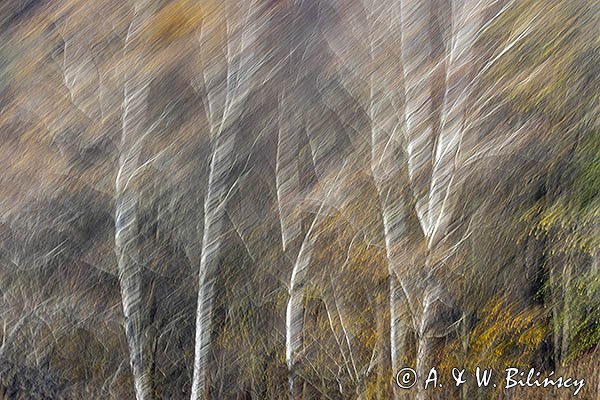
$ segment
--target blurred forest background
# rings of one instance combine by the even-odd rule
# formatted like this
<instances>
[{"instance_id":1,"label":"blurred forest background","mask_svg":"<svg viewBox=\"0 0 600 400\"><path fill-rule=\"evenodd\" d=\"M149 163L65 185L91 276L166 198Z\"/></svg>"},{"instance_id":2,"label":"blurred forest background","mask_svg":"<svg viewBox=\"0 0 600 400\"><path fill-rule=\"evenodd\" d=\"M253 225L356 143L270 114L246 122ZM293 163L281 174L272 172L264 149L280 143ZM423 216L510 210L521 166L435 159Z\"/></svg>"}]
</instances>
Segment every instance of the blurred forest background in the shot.
<instances>
[{"instance_id":1,"label":"blurred forest background","mask_svg":"<svg viewBox=\"0 0 600 400\"><path fill-rule=\"evenodd\" d=\"M452 367L504 369L513 366L587 379L579 398L600 399L600 2L587 0L1 0L0 13L0 399L424 399L571 398L573 390L446 387L435 391L397 390L394 373L407 365L421 375L435 365L444 377Z\"/></svg>"}]
</instances>

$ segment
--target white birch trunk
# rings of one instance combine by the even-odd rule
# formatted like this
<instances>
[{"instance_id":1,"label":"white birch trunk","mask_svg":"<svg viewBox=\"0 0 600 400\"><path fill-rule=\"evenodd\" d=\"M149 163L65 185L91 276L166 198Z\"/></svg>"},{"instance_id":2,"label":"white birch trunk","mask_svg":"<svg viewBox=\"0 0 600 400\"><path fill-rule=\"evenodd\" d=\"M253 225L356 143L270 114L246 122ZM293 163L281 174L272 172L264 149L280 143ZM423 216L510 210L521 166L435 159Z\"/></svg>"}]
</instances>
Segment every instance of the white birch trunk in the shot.
<instances>
[{"instance_id":1,"label":"white birch trunk","mask_svg":"<svg viewBox=\"0 0 600 400\"><path fill-rule=\"evenodd\" d=\"M283 92L279 102L279 125L276 162L276 181L277 197L281 229L281 239L284 252L288 249L290 243L301 233L301 216L295 209L300 193L300 177L297 156L299 148L298 143L298 137L301 127L302 116L294 110L287 93Z\"/></svg>"},{"instance_id":2,"label":"white birch trunk","mask_svg":"<svg viewBox=\"0 0 600 400\"><path fill-rule=\"evenodd\" d=\"M119 168L116 180L115 231L115 247L118 263L118 270L122 303L125 320L125 332L129 350L130 361L137 400L148 400L154 398L151 373L152 365L152 356L149 351L145 338L144 306L142 302L142 276L143 272L138 247L138 214L139 193L133 182L138 170L143 139L148 128L146 111L149 80L147 76L135 73L135 68L126 74L124 86L121 149ZM142 25L151 12L149 1L143 1L135 6L133 21L130 26L125 45L125 52L129 57L134 52L143 51L135 46L140 45L137 40Z\"/></svg>"},{"instance_id":3,"label":"white birch trunk","mask_svg":"<svg viewBox=\"0 0 600 400\"><path fill-rule=\"evenodd\" d=\"M294 265L290 279L288 300L286 308L286 363L288 367L289 375L288 381L289 385L289 395L291 400L295 399L295 370L298 360L298 356L301 351L303 343L302 335L303 331L304 303L307 271L310 265L315 242L318 237L318 233L314 232L316 228L321 221L321 217L327 205L329 199L339 183L340 176L344 170L344 165L340 170L333 182L330 183L329 189L322 200L318 210L304 238L296 259Z\"/></svg>"},{"instance_id":4,"label":"white birch trunk","mask_svg":"<svg viewBox=\"0 0 600 400\"><path fill-rule=\"evenodd\" d=\"M411 325L409 299L403 269L406 258L404 252L406 235L408 203L401 182L406 182L402 144L404 140L401 134L404 121L401 112L402 94L398 88L402 86L403 66L396 48L401 38L400 10L397 2L375 2L367 0L361 2L361 9L348 13L346 23L355 27L350 35L344 27L331 33L328 38L330 46L351 72L352 76L348 77L343 83L352 97L358 101L368 118L370 138L370 170L379 200L383 225L389 285L390 333L390 358L393 372L400 368L400 359L405 357L407 336ZM394 398L399 398L400 394L394 382L393 388ZM361 92L361 79L367 92Z\"/></svg>"},{"instance_id":5,"label":"white birch trunk","mask_svg":"<svg viewBox=\"0 0 600 400\"><path fill-rule=\"evenodd\" d=\"M433 60L434 50L431 35L431 23L435 10L434 0L402 0L400 4L401 10L401 39L402 59L405 94L404 105L404 114L406 141L406 151L408 158L408 173L415 202L415 208L418 219L425 236L429 236L432 223L428 208L429 184L433 168L432 154L435 142L434 121L434 108L433 99L436 67Z\"/></svg>"},{"instance_id":6,"label":"white birch trunk","mask_svg":"<svg viewBox=\"0 0 600 400\"><path fill-rule=\"evenodd\" d=\"M214 294L214 286L219 262L222 231L225 215L227 180L231 166L231 161L233 150L233 133L223 133L217 137L210 164L209 174L208 189L204 204L204 224L200 265L199 288L196 325L194 370L191 399L201 399L207 391L206 375L210 344L213 300Z\"/></svg>"},{"instance_id":7,"label":"white birch trunk","mask_svg":"<svg viewBox=\"0 0 600 400\"><path fill-rule=\"evenodd\" d=\"M207 192L204 203L204 223L199 271L199 288L196 319L195 352L191 396L191 400L199 400L208 397L209 389L207 377L211 344L211 331L215 281L218 275L219 263L227 201L236 184L230 182L230 174L235 164L234 147L236 135L234 124L239 120L245 102L252 87L252 80L256 72L262 65L262 60L256 58L256 39L264 25L263 17L256 2L250 1L245 3L229 2L220 5L212 17L217 20L205 22L198 38L201 48L206 51L201 62L202 86L206 97L204 100L206 117L209 124L213 142L209 171ZM222 47L214 46L221 40Z\"/></svg>"}]
</instances>

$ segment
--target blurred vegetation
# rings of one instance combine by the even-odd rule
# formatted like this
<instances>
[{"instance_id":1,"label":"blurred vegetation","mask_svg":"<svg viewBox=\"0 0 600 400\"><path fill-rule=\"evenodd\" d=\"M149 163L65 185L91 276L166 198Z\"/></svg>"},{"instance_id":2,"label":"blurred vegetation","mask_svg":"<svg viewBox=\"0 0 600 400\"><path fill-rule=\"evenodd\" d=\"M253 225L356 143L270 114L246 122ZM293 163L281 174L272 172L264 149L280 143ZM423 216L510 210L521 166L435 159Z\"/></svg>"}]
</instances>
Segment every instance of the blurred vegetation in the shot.
<instances>
[{"instance_id":1,"label":"blurred vegetation","mask_svg":"<svg viewBox=\"0 0 600 400\"><path fill-rule=\"evenodd\" d=\"M7 1L0 8L0 399L135 399L123 319L115 243L115 187L119 166L126 75L147 78L144 137L139 144L140 163L131 184L139 193L136 247L141 255L145 333L153 359L152 384L156 399L189 399L194 359L195 319L208 174L214 143L205 99L240 76L237 69L223 79L223 62L205 63L214 53L223 58L247 37L242 35L224 46L232 27L224 22L227 8L216 1L158 0L143 26L144 45L125 52L133 11L130 2L61 0L57 1ZM278 192L279 135L285 130L285 119L300 116L288 129L298 135L294 156L299 190L289 204L304 236L314 221L314 245L303 302L303 343L296 372L303 399L388 399L395 395L390 350L390 282L381 199L372 176L369 120L348 87L355 83L335 53L322 36L332 26L354 29L343 19L362 3L351 0L333 18L319 2L258 1L269 21L254 51L267 54L238 118L228 128L237 131L230 181L211 330L209 385L212 399L278 399L289 396L285 317L291 273L304 239L299 235L283 249ZM534 123L506 153L476 161L461 181L460 197L448 241L456 244L456 254L441 264L452 273L443 283L453 298L434 358L440 370L521 367L572 374L587 379L579 398L598 398L600 366L600 9L595 1L506 1L506 10L483 30L475 49L491 63L481 72L476 90L490 104L469 110L482 115L472 141L482 146L530 120ZM416 217L407 217L400 272L409 275L415 265L423 266L426 250ZM569 391L484 392L471 387L436 392L437 398L571 398ZM402 362L414 367L417 332L408 328ZM287 114L282 113L284 94L292 99ZM396 49L381 56L398 63ZM386 193L407 183L399 178Z\"/></svg>"}]
</instances>

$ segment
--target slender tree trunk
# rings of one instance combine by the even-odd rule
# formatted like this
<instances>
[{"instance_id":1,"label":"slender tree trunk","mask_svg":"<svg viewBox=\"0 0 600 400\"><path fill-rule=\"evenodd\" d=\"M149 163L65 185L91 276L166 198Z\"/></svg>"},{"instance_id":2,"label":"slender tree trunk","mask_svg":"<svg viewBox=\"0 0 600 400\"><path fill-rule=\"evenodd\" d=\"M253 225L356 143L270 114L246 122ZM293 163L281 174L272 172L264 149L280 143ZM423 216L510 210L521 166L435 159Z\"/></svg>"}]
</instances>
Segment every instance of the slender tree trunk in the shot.
<instances>
[{"instance_id":1,"label":"slender tree trunk","mask_svg":"<svg viewBox=\"0 0 600 400\"><path fill-rule=\"evenodd\" d=\"M115 249L117 260L122 303L125 320L125 333L128 345L136 396L137 400L148 400L154 398L151 370L153 362L152 355L145 337L146 322L144 306L142 301L143 281L143 272L138 247L139 223L138 219L139 193L133 182L139 166L139 160L147 122L146 111L149 82L148 77L134 72L127 72L124 88L124 102L122 124L121 153L119 161L119 168L116 181L115 230ZM125 53L130 56L141 49L135 47L141 45L137 40L140 28L150 13L149 2L147 1L135 6L134 18L127 35Z\"/></svg>"},{"instance_id":2,"label":"slender tree trunk","mask_svg":"<svg viewBox=\"0 0 600 400\"><path fill-rule=\"evenodd\" d=\"M312 229L317 221L316 216L312 225L308 232L299 252L290 280L289 298L286 309L286 362L289 372L289 379L288 377L290 400L296 399L295 386L297 356L302 346L303 323L304 317L304 290L306 283L305 278L312 254L313 246Z\"/></svg>"},{"instance_id":3,"label":"slender tree trunk","mask_svg":"<svg viewBox=\"0 0 600 400\"><path fill-rule=\"evenodd\" d=\"M295 380L296 376L297 357L302 347L303 341L302 334L303 336L304 314L305 310L304 303L304 297L306 285L306 275L311 259L315 241L318 235L312 232L320 221L321 215L326 205L326 202L337 184L338 176L331 186L319 208L304 238L294 265L290 279L289 294L286 310L286 363L288 367L289 376L288 380L289 388L289 395L291 400L296 398L295 388L296 384Z\"/></svg>"},{"instance_id":4,"label":"slender tree trunk","mask_svg":"<svg viewBox=\"0 0 600 400\"><path fill-rule=\"evenodd\" d=\"M390 355L391 365L394 377L401 367L400 360L405 357L407 349L407 339L409 331L409 311L408 299L402 288L402 283L399 276L401 256L399 252L403 251L400 242L405 233L405 222L404 217L405 209L404 202L399 199L395 199L388 203L384 195L380 194L382 206L385 244L388 268L390 320ZM394 398L400 398L400 393L394 379L393 388Z\"/></svg>"},{"instance_id":5,"label":"slender tree trunk","mask_svg":"<svg viewBox=\"0 0 600 400\"><path fill-rule=\"evenodd\" d=\"M208 395L207 374L208 360L211 338L212 313L214 297L214 287L218 269L222 236L222 227L224 223L227 188L227 180L231 166L234 141L234 134L227 130L216 137L209 170L208 189L204 204L204 225L202 241L202 251L200 263L199 288L196 321L195 356L191 399L196 400L204 399Z\"/></svg>"},{"instance_id":6,"label":"slender tree trunk","mask_svg":"<svg viewBox=\"0 0 600 400\"><path fill-rule=\"evenodd\" d=\"M196 321L195 352L191 396L191 400L201 400L209 396L208 371L215 281L218 274L227 201L237 182L230 183L230 173L235 165L234 148L236 138L235 125L239 120L245 103L254 83L253 79L257 70L262 66L264 60L256 58L257 38L265 23L259 1L251 0L244 2L233 2L228 1L219 3L213 11L213 20L206 20L198 38L203 51L201 79L203 88L205 111L212 135L213 145L209 169L208 188L204 203L204 223L202 237L202 250L199 269L199 286Z\"/></svg>"},{"instance_id":7,"label":"slender tree trunk","mask_svg":"<svg viewBox=\"0 0 600 400\"><path fill-rule=\"evenodd\" d=\"M122 175L118 178L115 225L115 250L117 255L120 287L123 308L125 319L125 332L130 353L130 362L134 379L137 400L152 399L151 379L149 367L151 363L145 351L143 307L142 298L142 267L138 250L138 226L139 222L137 216L139 199L135 190L126 186L125 169L131 173L137 164L134 156L122 156L120 161ZM130 116L126 109L124 120L128 120ZM124 133L130 128L124 123Z\"/></svg>"},{"instance_id":8,"label":"slender tree trunk","mask_svg":"<svg viewBox=\"0 0 600 400\"><path fill-rule=\"evenodd\" d=\"M406 303L407 301L405 295L402 290L401 285L394 273L389 274L390 286L390 344L391 348L390 353L391 357L393 398L398 399L406 398L408 394L405 390L400 388L396 383L396 375L404 366L403 361L406 360L408 351L408 339L410 331L410 326L408 322L409 311Z\"/></svg>"},{"instance_id":9,"label":"slender tree trunk","mask_svg":"<svg viewBox=\"0 0 600 400\"><path fill-rule=\"evenodd\" d=\"M137 398L140 400L152 398L151 379L149 372L150 363L145 353L144 326L142 295L142 283L143 267L140 263L140 257L138 251L138 214L139 199L135 189L127 186L137 165L139 151L135 149L131 152L127 151L121 156L119 176L117 182L115 229L115 250L117 255L119 276L123 309L125 318L125 331L129 348ZM129 123L138 124L131 119L140 118L139 109L145 107L145 88L133 87L127 83L126 88L126 107L124 115L123 136L135 135ZM128 139L122 141L127 144Z\"/></svg>"}]
</instances>

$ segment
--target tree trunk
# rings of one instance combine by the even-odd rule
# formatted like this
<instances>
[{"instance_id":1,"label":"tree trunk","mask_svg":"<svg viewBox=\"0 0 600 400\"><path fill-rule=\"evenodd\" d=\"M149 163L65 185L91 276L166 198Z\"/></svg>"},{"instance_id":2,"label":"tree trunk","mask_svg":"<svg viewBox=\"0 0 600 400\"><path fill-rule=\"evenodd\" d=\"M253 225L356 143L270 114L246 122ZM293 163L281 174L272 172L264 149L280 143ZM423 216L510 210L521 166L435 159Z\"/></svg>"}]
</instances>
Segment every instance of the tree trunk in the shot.
<instances>
[{"instance_id":1,"label":"tree trunk","mask_svg":"<svg viewBox=\"0 0 600 400\"><path fill-rule=\"evenodd\" d=\"M195 355L191 399L198 400L205 398L208 394L207 375L208 360L211 338L212 313L215 281L218 269L222 236L222 227L224 222L227 191L226 181L230 171L234 142L234 134L227 130L216 137L209 170L208 189L204 205L204 225L202 243L202 251L199 272L199 288L196 321Z\"/></svg>"},{"instance_id":2,"label":"tree trunk","mask_svg":"<svg viewBox=\"0 0 600 400\"><path fill-rule=\"evenodd\" d=\"M145 337L146 321L142 299L143 281L143 272L138 247L139 223L138 219L139 193L133 182L138 171L142 145L147 124L146 112L149 81L148 76L128 71L124 86L124 101L122 124L121 151L116 181L115 234L115 250L118 262L118 269L122 303L125 321L125 332L130 354L130 361L137 400L151 400L154 396L151 372L153 362L152 355ZM135 14L126 39L126 53L130 54L135 51L141 51L134 46L139 45L137 34L150 12L147 1L136 6Z\"/></svg>"}]
</instances>

